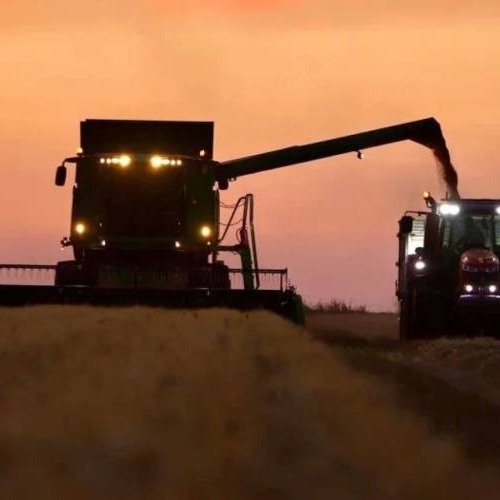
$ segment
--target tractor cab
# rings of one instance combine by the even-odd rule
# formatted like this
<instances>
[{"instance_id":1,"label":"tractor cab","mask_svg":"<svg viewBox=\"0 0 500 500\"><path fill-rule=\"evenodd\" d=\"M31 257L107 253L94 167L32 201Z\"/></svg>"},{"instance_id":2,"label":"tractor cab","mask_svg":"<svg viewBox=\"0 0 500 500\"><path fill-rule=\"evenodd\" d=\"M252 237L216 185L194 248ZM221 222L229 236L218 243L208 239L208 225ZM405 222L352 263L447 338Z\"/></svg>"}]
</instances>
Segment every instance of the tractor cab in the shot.
<instances>
[{"instance_id":1,"label":"tractor cab","mask_svg":"<svg viewBox=\"0 0 500 500\"><path fill-rule=\"evenodd\" d=\"M477 199L445 200L437 202L427 193L423 195L430 212L407 212L400 222L399 282L405 283L409 280L419 278L432 279L434 283L441 281L443 287L451 287L459 294L482 294L497 293L499 284L500 230L500 200Z\"/></svg>"},{"instance_id":2,"label":"tractor cab","mask_svg":"<svg viewBox=\"0 0 500 500\"><path fill-rule=\"evenodd\" d=\"M441 215L441 224L439 237L442 247L443 257L447 263L451 273L455 275L457 286L457 292L461 295L496 295L500 286L499 265L500 243L500 200L482 200L466 199L455 203L444 202L438 205L438 210Z\"/></svg>"}]
</instances>

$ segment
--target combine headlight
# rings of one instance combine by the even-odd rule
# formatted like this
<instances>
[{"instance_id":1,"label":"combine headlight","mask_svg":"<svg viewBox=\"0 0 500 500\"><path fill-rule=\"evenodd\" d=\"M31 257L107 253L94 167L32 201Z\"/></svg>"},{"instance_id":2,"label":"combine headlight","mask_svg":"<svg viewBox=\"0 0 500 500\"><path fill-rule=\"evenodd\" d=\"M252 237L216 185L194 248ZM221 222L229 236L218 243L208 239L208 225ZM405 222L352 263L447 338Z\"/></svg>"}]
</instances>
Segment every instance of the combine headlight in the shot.
<instances>
[{"instance_id":1,"label":"combine headlight","mask_svg":"<svg viewBox=\"0 0 500 500\"><path fill-rule=\"evenodd\" d=\"M426 262L422 260L417 260L414 265L414 267L417 271L421 271L425 269L426 267Z\"/></svg>"},{"instance_id":2,"label":"combine headlight","mask_svg":"<svg viewBox=\"0 0 500 500\"><path fill-rule=\"evenodd\" d=\"M209 238L210 237L212 233L212 229L209 226L205 225L200 228L200 232L201 236L205 238Z\"/></svg>"},{"instance_id":3,"label":"combine headlight","mask_svg":"<svg viewBox=\"0 0 500 500\"><path fill-rule=\"evenodd\" d=\"M459 214L460 212L460 207L458 204L450 203L444 203L439 206L439 213L442 215L448 215L455 216Z\"/></svg>"},{"instance_id":4,"label":"combine headlight","mask_svg":"<svg viewBox=\"0 0 500 500\"><path fill-rule=\"evenodd\" d=\"M86 231L86 226L82 223L77 223L74 228L76 233L79 235L83 235Z\"/></svg>"},{"instance_id":5,"label":"combine headlight","mask_svg":"<svg viewBox=\"0 0 500 500\"><path fill-rule=\"evenodd\" d=\"M494 294L493 293L497 292L498 287L496 286L498 285L493 285L489 285L488 288L489 293L490 293Z\"/></svg>"},{"instance_id":6,"label":"combine headlight","mask_svg":"<svg viewBox=\"0 0 500 500\"><path fill-rule=\"evenodd\" d=\"M162 167L163 166L180 166L182 165L182 161L183 160L174 158L162 157L157 155L150 157L150 164L154 169L158 169Z\"/></svg>"},{"instance_id":7,"label":"combine headlight","mask_svg":"<svg viewBox=\"0 0 500 500\"><path fill-rule=\"evenodd\" d=\"M465 292L468 293L472 293L474 290L474 286L470 284L466 284L464 287Z\"/></svg>"}]
</instances>

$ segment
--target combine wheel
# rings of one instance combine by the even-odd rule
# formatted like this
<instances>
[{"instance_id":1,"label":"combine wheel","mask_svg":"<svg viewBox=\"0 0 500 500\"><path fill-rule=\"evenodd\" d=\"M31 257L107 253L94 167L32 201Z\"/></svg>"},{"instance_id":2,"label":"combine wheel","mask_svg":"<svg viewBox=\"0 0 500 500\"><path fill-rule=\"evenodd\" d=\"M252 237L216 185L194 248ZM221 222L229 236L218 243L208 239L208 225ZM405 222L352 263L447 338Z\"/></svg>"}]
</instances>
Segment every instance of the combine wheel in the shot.
<instances>
[{"instance_id":1,"label":"combine wheel","mask_svg":"<svg viewBox=\"0 0 500 500\"><path fill-rule=\"evenodd\" d=\"M82 262L72 261L63 261L57 263L56 269L55 282L55 286L91 286L96 284L96 269Z\"/></svg>"}]
</instances>

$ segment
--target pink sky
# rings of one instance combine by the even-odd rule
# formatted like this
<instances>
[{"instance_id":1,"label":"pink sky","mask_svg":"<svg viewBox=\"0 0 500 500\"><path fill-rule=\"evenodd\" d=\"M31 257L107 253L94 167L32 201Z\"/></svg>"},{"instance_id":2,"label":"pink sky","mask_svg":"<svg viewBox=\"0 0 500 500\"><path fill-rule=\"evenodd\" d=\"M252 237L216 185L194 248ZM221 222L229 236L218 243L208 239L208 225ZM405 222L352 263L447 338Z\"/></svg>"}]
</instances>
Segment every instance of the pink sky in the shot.
<instances>
[{"instance_id":1,"label":"pink sky","mask_svg":"<svg viewBox=\"0 0 500 500\"><path fill-rule=\"evenodd\" d=\"M0 262L54 262L61 258L58 241L68 233L71 188L57 189L53 184L54 168L63 157L76 151L80 120L88 118L183 119L215 120L216 124L215 158L222 160L432 116L441 121L459 176L462 196L500 197L500 173L496 156L499 140L500 36L498 32L500 9L496 2L417 2L414 7L402 7L395 1L340 2L336 1L241 1L218 0L213 2L47 1L38 4L22 0L2 7L0 34L2 81L0 88L0 222L1 233ZM409 143L367 150L363 162L347 155L239 179L222 198L229 202L245 192L255 193L260 261L263 266L288 267L293 281L307 300L341 298L379 309L391 309L394 301L397 220L406 209L423 207L419 196L424 189L443 195L432 155L422 147Z\"/></svg>"}]
</instances>

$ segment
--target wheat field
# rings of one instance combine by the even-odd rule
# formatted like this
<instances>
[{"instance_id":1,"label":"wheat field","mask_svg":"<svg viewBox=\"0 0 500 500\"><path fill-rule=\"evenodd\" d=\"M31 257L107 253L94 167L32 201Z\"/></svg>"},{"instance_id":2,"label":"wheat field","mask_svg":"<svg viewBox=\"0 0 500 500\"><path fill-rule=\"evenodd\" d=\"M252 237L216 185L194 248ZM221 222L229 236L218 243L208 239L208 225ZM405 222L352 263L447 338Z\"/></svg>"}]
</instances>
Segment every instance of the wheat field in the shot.
<instances>
[{"instance_id":1,"label":"wheat field","mask_svg":"<svg viewBox=\"0 0 500 500\"><path fill-rule=\"evenodd\" d=\"M497 455L475 449L461 428L438 427L434 414L401 397L411 384L411 378L400 385L399 376L415 369L440 381L438 393L457 390L448 371L443 375L436 367L445 357L452 372L469 373L471 364L450 353L454 349L442 339L435 350L420 344L401 346L393 340L394 318L368 315L312 318L306 328L294 326L269 312L241 313L227 310L169 311L148 308L100 309L84 306L48 306L17 309L0 309L0 498L19 499L347 499L442 499L497 498L500 494ZM499 372L494 360L490 365L482 363L473 390L480 395L484 381ZM473 349L488 349L482 340ZM463 405L465 397L454 402Z\"/></svg>"}]
</instances>

